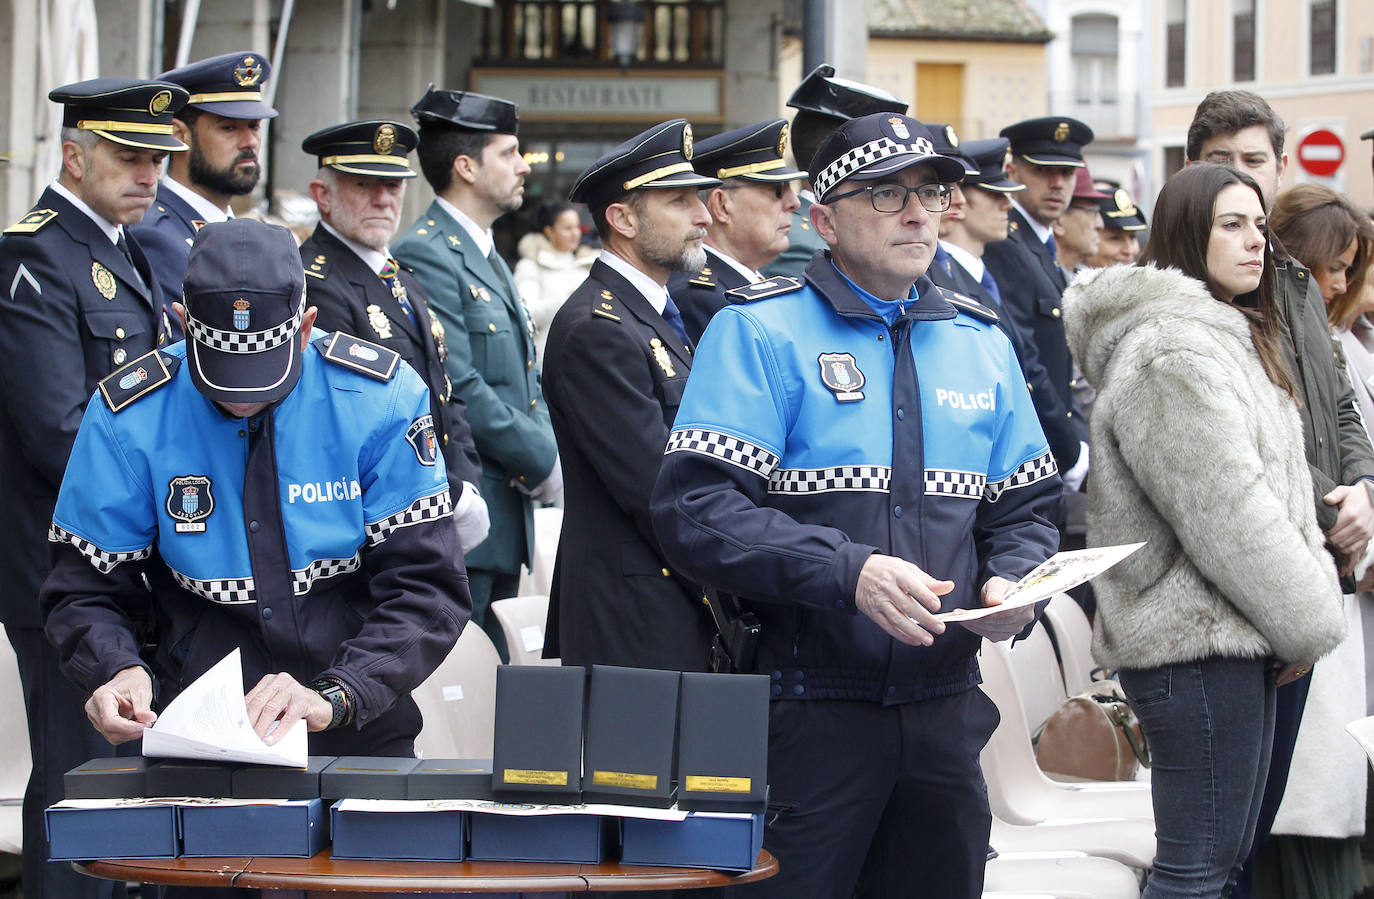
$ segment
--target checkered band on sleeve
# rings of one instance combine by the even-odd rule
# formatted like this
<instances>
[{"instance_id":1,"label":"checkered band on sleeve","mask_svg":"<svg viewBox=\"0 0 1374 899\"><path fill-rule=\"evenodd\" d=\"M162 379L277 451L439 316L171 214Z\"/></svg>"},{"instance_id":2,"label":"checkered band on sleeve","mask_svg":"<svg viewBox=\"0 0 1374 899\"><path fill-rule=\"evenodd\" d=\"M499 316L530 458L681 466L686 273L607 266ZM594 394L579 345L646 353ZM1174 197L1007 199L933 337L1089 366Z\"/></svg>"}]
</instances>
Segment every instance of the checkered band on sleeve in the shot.
<instances>
[{"instance_id":1,"label":"checkered band on sleeve","mask_svg":"<svg viewBox=\"0 0 1374 899\"><path fill-rule=\"evenodd\" d=\"M815 194L823 202L827 193L835 186L867 166L898 154L917 154L927 156L936 155L933 145L927 138L918 137L910 143L898 143L885 136L850 150L838 158L819 173L814 184Z\"/></svg>"},{"instance_id":2,"label":"checkered band on sleeve","mask_svg":"<svg viewBox=\"0 0 1374 899\"><path fill-rule=\"evenodd\" d=\"M714 457L765 478L769 477L781 460L777 455L763 448L731 435L702 429L682 429L671 433L665 449L665 455L682 451L694 452Z\"/></svg>"},{"instance_id":3,"label":"checkered band on sleeve","mask_svg":"<svg viewBox=\"0 0 1374 899\"><path fill-rule=\"evenodd\" d=\"M254 579L251 577L239 579L217 579L205 580L192 578L168 566L169 570L177 583L184 589L214 603L227 605L256 603Z\"/></svg>"},{"instance_id":4,"label":"checkered band on sleeve","mask_svg":"<svg viewBox=\"0 0 1374 899\"><path fill-rule=\"evenodd\" d=\"M303 570L292 570L293 592L297 596L306 594L311 588L314 582L357 570L361 563L361 556L355 553L351 559L322 559L309 563Z\"/></svg>"},{"instance_id":5,"label":"checkered band on sleeve","mask_svg":"<svg viewBox=\"0 0 1374 899\"><path fill-rule=\"evenodd\" d=\"M239 354L254 354L269 351L287 342L299 331L305 307L304 292L301 301L292 318L270 329L253 332L225 331L205 324L188 314L186 324L190 336L198 343L216 351Z\"/></svg>"},{"instance_id":6,"label":"checkered band on sleeve","mask_svg":"<svg viewBox=\"0 0 1374 899\"><path fill-rule=\"evenodd\" d=\"M924 491L926 495L950 496L975 500L981 499L984 493L987 481L986 476L979 473L956 470L926 469L924 476Z\"/></svg>"},{"instance_id":7,"label":"checkered band on sleeve","mask_svg":"<svg viewBox=\"0 0 1374 899\"><path fill-rule=\"evenodd\" d=\"M996 502L1004 492L1033 484L1058 473L1057 467L1051 454L1047 452L1042 456L1029 460L1021 465L1008 477L999 481L989 482L983 493L988 502Z\"/></svg>"},{"instance_id":8,"label":"checkered band on sleeve","mask_svg":"<svg viewBox=\"0 0 1374 899\"><path fill-rule=\"evenodd\" d=\"M151 550L151 546L131 552L113 553L105 551L86 540L51 523L47 539L53 543L68 543L75 547L101 574L107 574L120 564L124 562L140 560L149 557Z\"/></svg>"},{"instance_id":9,"label":"checkered band on sleeve","mask_svg":"<svg viewBox=\"0 0 1374 899\"><path fill-rule=\"evenodd\" d=\"M385 541L394 530L428 521L439 519L452 514L453 506L449 491L446 486L441 492L418 499L405 509L389 517L373 523L366 523L365 528L368 544L373 547Z\"/></svg>"},{"instance_id":10,"label":"checkered band on sleeve","mask_svg":"<svg viewBox=\"0 0 1374 899\"><path fill-rule=\"evenodd\" d=\"M842 491L879 492L890 492L891 468L884 466L845 466L841 467L814 469L779 469L774 471L769 479L768 494L801 494Z\"/></svg>"}]
</instances>

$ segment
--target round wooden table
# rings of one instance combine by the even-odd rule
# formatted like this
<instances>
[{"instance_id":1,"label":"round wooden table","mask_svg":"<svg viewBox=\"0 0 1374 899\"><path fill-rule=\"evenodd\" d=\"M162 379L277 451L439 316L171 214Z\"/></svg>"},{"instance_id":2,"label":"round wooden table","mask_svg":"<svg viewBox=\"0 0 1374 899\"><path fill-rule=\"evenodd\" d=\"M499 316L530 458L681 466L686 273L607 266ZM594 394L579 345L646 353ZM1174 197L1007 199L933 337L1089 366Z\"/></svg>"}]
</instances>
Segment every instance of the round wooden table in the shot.
<instances>
[{"instance_id":1,"label":"round wooden table","mask_svg":"<svg viewBox=\"0 0 1374 899\"><path fill-rule=\"evenodd\" d=\"M232 887L280 890L361 893L568 892L690 889L741 884L769 878L778 872L778 862L765 849L750 871L738 874L701 869L623 865L617 863L587 864L554 864L527 862L442 862L334 860L328 848L309 859L266 857L102 860L74 863L74 869L94 877L119 881L210 887Z\"/></svg>"}]
</instances>

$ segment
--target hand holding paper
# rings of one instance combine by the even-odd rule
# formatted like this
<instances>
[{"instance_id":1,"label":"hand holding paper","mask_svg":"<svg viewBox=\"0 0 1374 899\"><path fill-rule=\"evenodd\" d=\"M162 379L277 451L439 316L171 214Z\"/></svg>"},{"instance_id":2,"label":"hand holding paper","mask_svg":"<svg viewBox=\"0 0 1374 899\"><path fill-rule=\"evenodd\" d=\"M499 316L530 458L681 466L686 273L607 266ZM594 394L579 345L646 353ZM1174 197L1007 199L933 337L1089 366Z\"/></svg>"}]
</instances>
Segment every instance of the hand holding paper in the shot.
<instances>
[{"instance_id":1,"label":"hand holding paper","mask_svg":"<svg viewBox=\"0 0 1374 899\"><path fill-rule=\"evenodd\" d=\"M269 747L254 729L243 690L240 650L235 649L188 687L166 707L157 722L143 734L143 754L147 756L185 758L303 767L307 764L307 730L304 718L284 721L285 732L275 744Z\"/></svg>"}]
</instances>

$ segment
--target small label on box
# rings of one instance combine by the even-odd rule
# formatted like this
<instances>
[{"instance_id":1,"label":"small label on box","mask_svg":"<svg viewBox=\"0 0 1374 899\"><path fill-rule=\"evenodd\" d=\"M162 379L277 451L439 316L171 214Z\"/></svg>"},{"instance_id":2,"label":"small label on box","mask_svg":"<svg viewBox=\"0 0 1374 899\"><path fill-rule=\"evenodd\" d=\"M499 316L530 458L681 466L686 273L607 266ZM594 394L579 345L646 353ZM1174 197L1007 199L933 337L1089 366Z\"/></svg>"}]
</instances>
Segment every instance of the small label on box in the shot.
<instances>
[{"instance_id":1,"label":"small label on box","mask_svg":"<svg viewBox=\"0 0 1374 899\"><path fill-rule=\"evenodd\" d=\"M442 688L442 695L444 700L449 702L460 701L464 698L463 688L459 683L452 685L447 685Z\"/></svg>"},{"instance_id":2,"label":"small label on box","mask_svg":"<svg viewBox=\"0 0 1374 899\"><path fill-rule=\"evenodd\" d=\"M648 775L597 770L593 772L592 781L594 785L649 790L657 790L658 777L654 775Z\"/></svg>"},{"instance_id":3,"label":"small label on box","mask_svg":"<svg viewBox=\"0 0 1374 899\"><path fill-rule=\"evenodd\" d=\"M689 775L685 777L685 790L691 792L751 793L752 778L736 777Z\"/></svg>"},{"instance_id":4,"label":"small label on box","mask_svg":"<svg viewBox=\"0 0 1374 899\"><path fill-rule=\"evenodd\" d=\"M503 771L504 782L510 784L549 785L566 786L568 782L568 772L531 769L507 769Z\"/></svg>"}]
</instances>

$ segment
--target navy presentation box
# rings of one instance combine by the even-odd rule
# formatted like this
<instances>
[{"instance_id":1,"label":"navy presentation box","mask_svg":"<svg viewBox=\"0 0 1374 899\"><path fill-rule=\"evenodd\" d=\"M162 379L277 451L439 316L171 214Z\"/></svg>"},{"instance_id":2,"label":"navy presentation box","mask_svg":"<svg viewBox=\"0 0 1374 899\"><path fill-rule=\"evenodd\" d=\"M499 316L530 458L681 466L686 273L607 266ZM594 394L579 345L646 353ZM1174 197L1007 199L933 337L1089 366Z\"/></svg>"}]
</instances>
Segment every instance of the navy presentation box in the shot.
<instances>
[{"instance_id":1,"label":"navy presentation box","mask_svg":"<svg viewBox=\"0 0 1374 899\"><path fill-rule=\"evenodd\" d=\"M651 820L626 817L621 821L622 864L704 868L731 871L747 871L753 869L762 846L764 827L762 812L743 816L714 813L691 813L682 821Z\"/></svg>"},{"instance_id":2,"label":"navy presentation box","mask_svg":"<svg viewBox=\"0 0 1374 899\"><path fill-rule=\"evenodd\" d=\"M615 843L616 819L589 814L509 815L472 811L469 818L469 858L473 860L514 861L529 861L553 863L600 863Z\"/></svg>"},{"instance_id":3,"label":"navy presentation box","mask_svg":"<svg viewBox=\"0 0 1374 899\"><path fill-rule=\"evenodd\" d=\"M232 775L235 765L212 762L181 759L161 759L149 765L146 777L147 795L151 797L180 797L225 798L232 796Z\"/></svg>"},{"instance_id":4,"label":"navy presentation box","mask_svg":"<svg viewBox=\"0 0 1374 899\"><path fill-rule=\"evenodd\" d=\"M146 800L139 800L135 803L101 808L48 808L45 815L50 861L123 858L172 858L178 856L179 840L177 809L175 805L151 803Z\"/></svg>"},{"instance_id":5,"label":"navy presentation box","mask_svg":"<svg viewBox=\"0 0 1374 899\"><path fill-rule=\"evenodd\" d=\"M595 665L591 669L584 754L584 801L666 808L673 802L672 769L676 730L680 672Z\"/></svg>"},{"instance_id":6,"label":"navy presentation box","mask_svg":"<svg viewBox=\"0 0 1374 899\"><path fill-rule=\"evenodd\" d=\"M475 799L492 799L492 759L423 759L407 776L407 798L413 800Z\"/></svg>"},{"instance_id":7,"label":"navy presentation box","mask_svg":"<svg viewBox=\"0 0 1374 899\"><path fill-rule=\"evenodd\" d=\"M64 794L67 799L90 798L117 798L142 797L146 795L146 783L147 759L141 757L93 759L65 773L64 778Z\"/></svg>"},{"instance_id":8,"label":"navy presentation box","mask_svg":"<svg viewBox=\"0 0 1374 899\"><path fill-rule=\"evenodd\" d=\"M678 808L685 811L764 812L767 795L767 763L770 680L765 675L697 673L688 672L681 675L678 769Z\"/></svg>"},{"instance_id":9,"label":"navy presentation box","mask_svg":"<svg viewBox=\"0 0 1374 899\"><path fill-rule=\"evenodd\" d=\"M320 798L320 774L337 759L332 756L309 756L305 768L256 765L250 765L237 768L231 773L232 798L255 799L279 799L296 800Z\"/></svg>"},{"instance_id":10,"label":"navy presentation box","mask_svg":"<svg viewBox=\"0 0 1374 899\"><path fill-rule=\"evenodd\" d=\"M578 803L581 787L583 703L587 671L581 667L517 666L505 665L498 667L494 729L492 788L496 796L514 802Z\"/></svg>"},{"instance_id":11,"label":"navy presentation box","mask_svg":"<svg viewBox=\"0 0 1374 899\"><path fill-rule=\"evenodd\" d=\"M182 857L267 856L309 858L323 849L326 843L323 804L319 798L276 804L232 805L183 805L179 807L182 839Z\"/></svg>"},{"instance_id":12,"label":"navy presentation box","mask_svg":"<svg viewBox=\"0 0 1374 899\"><path fill-rule=\"evenodd\" d=\"M465 861L466 812L454 809L403 811L373 811L343 810L339 801L331 808L332 857L344 859L442 861Z\"/></svg>"},{"instance_id":13,"label":"navy presentation box","mask_svg":"<svg viewBox=\"0 0 1374 899\"><path fill-rule=\"evenodd\" d=\"M407 775L419 763L419 759L400 757L368 757L347 756L339 757L320 774L321 796L329 800L344 798L387 799L407 799Z\"/></svg>"}]
</instances>

